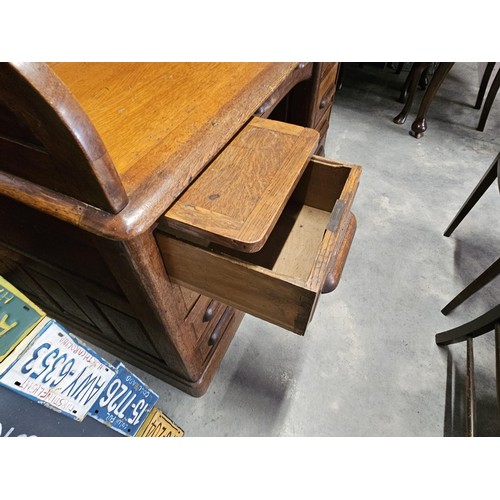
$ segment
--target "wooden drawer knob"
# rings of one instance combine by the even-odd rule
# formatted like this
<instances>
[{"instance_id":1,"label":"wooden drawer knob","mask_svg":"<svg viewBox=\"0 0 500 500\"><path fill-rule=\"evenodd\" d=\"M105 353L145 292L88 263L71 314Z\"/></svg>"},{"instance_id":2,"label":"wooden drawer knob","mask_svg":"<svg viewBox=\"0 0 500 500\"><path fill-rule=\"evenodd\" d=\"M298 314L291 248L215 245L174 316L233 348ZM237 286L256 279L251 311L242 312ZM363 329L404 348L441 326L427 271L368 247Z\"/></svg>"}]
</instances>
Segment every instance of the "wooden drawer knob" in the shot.
<instances>
[{"instance_id":1,"label":"wooden drawer knob","mask_svg":"<svg viewBox=\"0 0 500 500\"><path fill-rule=\"evenodd\" d=\"M217 343L223 332L225 330L226 322L232 315L234 310L231 307L227 307L225 311L216 326L209 338L208 343L210 345L214 345Z\"/></svg>"},{"instance_id":2,"label":"wooden drawer knob","mask_svg":"<svg viewBox=\"0 0 500 500\"><path fill-rule=\"evenodd\" d=\"M216 301L212 299L208 305L203 317L203 322L207 322L211 320L213 317L215 312L216 306Z\"/></svg>"}]
</instances>

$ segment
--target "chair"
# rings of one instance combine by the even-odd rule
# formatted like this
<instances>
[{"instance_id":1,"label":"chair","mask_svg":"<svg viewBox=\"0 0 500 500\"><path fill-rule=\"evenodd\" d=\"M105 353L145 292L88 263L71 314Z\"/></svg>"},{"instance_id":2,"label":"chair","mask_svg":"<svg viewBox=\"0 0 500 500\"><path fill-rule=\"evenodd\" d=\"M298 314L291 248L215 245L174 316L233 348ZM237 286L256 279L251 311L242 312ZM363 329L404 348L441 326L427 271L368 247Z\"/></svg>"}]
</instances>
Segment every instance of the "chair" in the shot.
<instances>
[{"instance_id":1,"label":"chair","mask_svg":"<svg viewBox=\"0 0 500 500\"><path fill-rule=\"evenodd\" d=\"M419 140L427 128L426 116L431 103L438 90L454 64L453 62L430 63L431 62L420 62L418 63L413 63L407 78L402 88L399 101L404 103L404 107L401 111L392 121L397 124L403 124L406 120L412 105L416 90L418 85L425 90L425 92L419 107L416 118L412 124L410 134ZM494 100L499 89L500 85L500 67L496 73L491 84L480 118L477 128L478 131L484 131L485 125ZM486 90L488 86L496 64L499 63L489 62L486 66L482 79L474 108L480 110ZM424 83L427 79L427 74L432 65L437 65L428 85Z\"/></svg>"},{"instance_id":2,"label":"chair","mask_svg":"<svg viewBox=\"0 0 500 500\"><path fill-rule=\"evenodd\" d=\"M500 151L477 185L473 190L444 233L444 236L449 237L486 191L496 179L498 183L500 193ZM444 307L441 312L446 315L472 295L500 274L500 257L479 276L473 281Z\"/></svg>"},{"instance_id":3,"label":"chair","mask_svg":"<svg viewBox=\"0 0 500 500\"><path fill-rule=\"evenodd\" d=\"M478 131L484 131L485 125L494 100L499 89L500 85L500 67L499 67L493 80L484 105L477 128ZM493 62L488 62L484 73L481 82L475 106L475 109L481 109L482 103L486 89L490 81L494 68L497 63Z\"/></svg>"},{"instance_id":4,"label":"chair","mask_svg":"<svg viewBox=\"0 0 500 500\"><path fill-rule=\"evenodd\" d=\"M453 62L438 63L433 75L428 85L425 85L426 89L418 110L416 118L412 124L410 133L417 139L421 137L427 128L426 115L432 101L439 88L454 64ZM419 62L412 65L410 72L401 91L400 100L405 103L403 109L392 121L397 124L403 124L406 120L412 105L418 83L422 87L426 81L429 69L433 63L429 62Z\"/></svg>"},{"instance_id":5,"label":"chair","mask_svg":"<svg viewBox=\"0 0 500 500\"><path fill-rule=\"evenodd\" d=\"M474 378L474 366L473 339L479 336L494 330L495 332L495 358L497 405L500 405L500 305L498 305L491 310L469 322L458 327L436 334L435 339L437 345L443 346L466 341L467 350L466 355L466 363L467 367L466 372L466 430L467 436L472 437L476 435L475 383Z\"/></svg>"}]
</instances>

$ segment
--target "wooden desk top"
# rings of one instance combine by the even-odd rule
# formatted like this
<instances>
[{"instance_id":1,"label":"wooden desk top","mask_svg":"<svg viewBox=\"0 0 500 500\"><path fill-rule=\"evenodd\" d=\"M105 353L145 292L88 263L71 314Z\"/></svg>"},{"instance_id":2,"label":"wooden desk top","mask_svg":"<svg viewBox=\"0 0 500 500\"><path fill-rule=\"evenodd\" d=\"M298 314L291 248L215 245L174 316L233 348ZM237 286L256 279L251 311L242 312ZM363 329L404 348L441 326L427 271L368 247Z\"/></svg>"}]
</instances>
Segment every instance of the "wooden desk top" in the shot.
<instances>
[{"instance_id":1,"label":"wooden desk top","mask_svg":"<svg viewBox=\"0 0 500 500\"><path fill-rule=\"evenodd\" d=\"M293 78L295 70L301 66L296 63L179 63L48 63L48 67L76 99L77 103L51 77L40 63L19 63L23 73L41 87L47 82L48 88L43 89L45 97L70 126L77 141L82 140L97 170L103 161L111 161L123 185L125 205L115 214L63 195L57 196L43 186L0 172L0 192L32 207L107 238L122 240L132 238L151 228L170 206L248 121L281 84ZM111 180L105 176L104 180L113 188ZM87 117L92 127L87 126Z\"/></svg>"},{"instance_id":2,"label":"wooden desk top","mask_svg":"<svg viewBox=\"0 0 500 500\"><path fill-rule=\"evenodd\" d=\"M152 191L163 191L160 185L166 182L170 191L177 196L230 139L295 68L297 63L178 63L49 63L50 67L69 89L91 120L102 140L120 176L130 200L151 196Z\"/></svg>"}]
</instances>

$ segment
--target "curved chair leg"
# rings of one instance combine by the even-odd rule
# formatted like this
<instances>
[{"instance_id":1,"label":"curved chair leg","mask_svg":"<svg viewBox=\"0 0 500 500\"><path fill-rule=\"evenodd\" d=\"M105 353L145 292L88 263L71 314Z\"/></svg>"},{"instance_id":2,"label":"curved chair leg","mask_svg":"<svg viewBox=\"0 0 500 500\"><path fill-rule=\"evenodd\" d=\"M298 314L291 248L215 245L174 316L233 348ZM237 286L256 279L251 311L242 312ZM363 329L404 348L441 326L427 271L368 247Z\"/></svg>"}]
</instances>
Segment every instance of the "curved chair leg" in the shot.
<instances>
[{"instance_id":1,"label":"curved chair leg","mask_svg":"<svg viewBox=\"0 0 500 500\"><path fill-rule=\"evenodd\" d=\"M498 69L487 96L485 102L484 107L482 111L477 129L479 131L484 131L485 125L492 105L500 86L500 69Z\"/></svg>"},{"instance_id":2,"label":"curved chair leg","mask_svg":"<svg viewBox=\"0 0 500 500\"><path fill-rule=\"evenodd\" d=\"M403 108L399 114L393 119L393 123L400 124L406 123L405 122L411 107L417 86L423 72L431 63L426 63L415 63L413 64L409 74L401 92L400 100L405 103Z\"/></svg>"},{"instance_id":3,"label":"curved chair leg","mask_svg":"<svg viewBox=\"0 0 500 500\"><path fill-rule=\"evenodd\" d=\"M485 92L490 78L495 65L495 62L488 62L486 66L485 71L481 80L480 86L476 101L474 108L479 109L481 108Z\"/></svg>"},{"instance_id":4,"label":"curved chair leg","mask_svg":"<svg viewBox=\"0 0 500 500\"><path fill-rule=\"evenodd\" d=\"M485 173L477 185L473 190L461 208L445 231L444 236L450 236L455 229L470 211L485 192L499 175L500 165L500 152Z\"/></svg>"},{"instance_id":5,"label":"curved chair leg","mask_svg":"<svg viewBox=\"0 0 500 500\"><path fill-rule=\"evenodd\" d=\"M410 134L419 140L427 128L426 118L427 112L435 95L454 63L452 62L441 62L438 66L433 76L421 102L416 118L412 125Z\"/></svg>"}]
</instances>

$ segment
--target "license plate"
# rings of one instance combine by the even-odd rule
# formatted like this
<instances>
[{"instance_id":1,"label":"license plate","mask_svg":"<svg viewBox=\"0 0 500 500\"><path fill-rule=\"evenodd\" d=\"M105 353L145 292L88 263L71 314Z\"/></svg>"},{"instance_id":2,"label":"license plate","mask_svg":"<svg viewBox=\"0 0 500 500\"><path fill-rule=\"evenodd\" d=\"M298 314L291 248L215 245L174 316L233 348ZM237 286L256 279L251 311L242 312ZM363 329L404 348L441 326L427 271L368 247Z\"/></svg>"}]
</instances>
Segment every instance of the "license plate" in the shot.
<instances>
[{"instance_id":1,"label":"license plate","mask_svg":"<svg viewBox=\"0 0 500 500\"><path fill-rule=\"evenodd\" d=\"M23 294L8 282L0 275L0 363L11 353L16 346L39 322L46 314L32 302Z\"/></svg>"},{"instance_id":2,"label":"license plate","mask_svg":"<svg viewBox=\"0 0 500 500\"><path fill-rule=\"evenodd\" d=\"M79 421L83 419L115 373L114 367L85 345L54 320L50 320L31 341L26 348L1 376L0 383L5 386L56 411Z\"/></svg>"},{"instance_id":3,"label":"license plate","mask_svg":"<svg viewBox=\"0 0 500 500\"><path fill-rule=\"evenodd\" d=\"M158 400L158 396L135 375L128 370L122 363L118 362L115 367L115 374L89 411L89 415L119 432L128 436L135 436Z\"/></svg>"},{"instance_id":4,"label":"license plate","mask_svg":"<svg viewBox=\"0 0 500 500\"><path fill-rule=\"evenodd\" d=\"M184 431L168 418L162 411L155 407L151 412L136 436L137 437L180 437L184 436Z\"/></svg>"}]
</instances>

